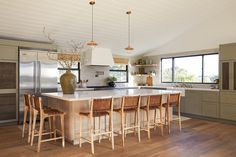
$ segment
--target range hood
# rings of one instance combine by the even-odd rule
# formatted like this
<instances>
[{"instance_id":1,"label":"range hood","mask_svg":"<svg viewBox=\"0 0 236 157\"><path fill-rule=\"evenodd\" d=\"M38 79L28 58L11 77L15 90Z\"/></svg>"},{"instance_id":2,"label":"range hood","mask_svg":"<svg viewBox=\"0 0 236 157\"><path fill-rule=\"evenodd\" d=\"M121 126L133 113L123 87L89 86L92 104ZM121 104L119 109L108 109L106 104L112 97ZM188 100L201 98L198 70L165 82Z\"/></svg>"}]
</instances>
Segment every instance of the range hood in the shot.
<instances>
[{"instance_id":1,"label":"range hood","mask_svg":"<svg viewBox=\"0 0 236 157\"><path fill-rule=\"evenodd\" d=\"M114 64L114 62L112 54L110 49L108 48L103 48L95 47L93 48L89 48L85 51L84 56L85 56L84 60L84 64L86 65L90 65L105 66L113 66Z\"/></svg>"}]
</instances>

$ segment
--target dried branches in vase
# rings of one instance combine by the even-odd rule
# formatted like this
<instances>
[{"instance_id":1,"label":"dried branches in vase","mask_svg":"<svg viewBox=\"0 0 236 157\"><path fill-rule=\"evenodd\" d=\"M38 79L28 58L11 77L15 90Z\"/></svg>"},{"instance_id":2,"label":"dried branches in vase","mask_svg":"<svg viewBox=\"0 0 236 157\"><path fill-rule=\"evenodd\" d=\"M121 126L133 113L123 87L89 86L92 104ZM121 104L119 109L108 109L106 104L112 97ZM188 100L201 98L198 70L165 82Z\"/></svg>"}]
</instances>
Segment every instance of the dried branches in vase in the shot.
<instances>
[{"instance_id":1,"label":"dried branches in vase","mask_svg":"<svg viewBox=\"0 0 236 157\"><path fill-rule=\"evenodd\" d=\"M69 42L67 42L67 43L70 48L64 49L60 48L59 46L53 38L52 38L50 33L46 33L45 27L43 31L44 34L51 43L56 47L57 51L58 52L48 52L48 55L49 59L57 61L63 68L67 69L66 73L62 74L60 78L60 83L64 94L73 94L75 90L76 86L77 80L76 76L71 72L71 68L75 65L76 65L82 60L82 56L83 52L85 49L85 42L81 42L77 43L72 40Z\"/></svg>"},{"instance_id":2,"label":"dried branches in vase","mask_svg":"<svg viewBox=\"0 0 236 157\"><path fill-rule=\"evenodd\" d=\"M84 42L80 42L76 43L76 42L72 40L68 42L67 43L70 48L66 48L66 49L61 48L51 36L51 34L46 32L46 31L45 27L43 31L44 34L51 43L56 47L57 51L58 52L48 52L48 55L49 59L58 61L59 64L64 68L70 69L73 67L71 66L77 65L78 62L82 61L83 55L83 53L86 48L86 43Z\"/></svg>"}]
</instances>

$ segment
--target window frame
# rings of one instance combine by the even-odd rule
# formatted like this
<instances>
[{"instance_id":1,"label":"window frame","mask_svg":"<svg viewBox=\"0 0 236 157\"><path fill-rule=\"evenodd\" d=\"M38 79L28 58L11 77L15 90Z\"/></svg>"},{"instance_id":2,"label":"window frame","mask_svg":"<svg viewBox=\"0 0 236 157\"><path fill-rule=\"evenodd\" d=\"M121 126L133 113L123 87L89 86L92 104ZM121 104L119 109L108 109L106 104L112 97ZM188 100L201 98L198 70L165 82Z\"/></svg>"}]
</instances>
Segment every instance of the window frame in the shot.
<instances>
[{"instance_id":1,"label":"window frame","mask_svg":"<svg viewBox=\"0 0 236 157\"><path fill-rule=\"evenodd\" d=\"M126 65L126 69L124 70L117 70L111 69L108 71L113 72L126 72L126 81L115 81L115 83L128 83L129 81L129 75L128 71L129 73L128 65Z\"/></svg>"},{"instance_id":2,"label":"window frame","mask_svg":"<svg viewBox=\"0 0 236 157\"><path fill-rule=\"evenodd\" d=\"M161 83L180 83L195 84L217 84L213 82L212 83L208 82L204 82L204 56L213 55L219 54L218 55L220 54L216 52L213 53L201 54L191 55L187 55L172 57L165 57L161 58ZM198 57L196 56L201 56L202 58L202 75L201 82L180 82L174 81L175 69L174 70L175 64L175 58L179 58L194 57ZM172 59L172 78L171 80L173 81L169 82L163 82L162 77L162 60L165 59ZM219 72L218 75L219 77Z\"/></svg>"},{"instance_id":3,"label":"window frame","mask_svg":"<svg viewBox=\"0 0 236 157\"><path fill-rule=\"evenodd\" d=\"M60 70L65 70L78 71L78 78L77 83L79 83L81 77L80 76L80 63L79 61L77 67L79 68L59 68L58 66L57 70L59 71ZM60 82L57 83L60 84Z\"/></svg>"}]
</instances>

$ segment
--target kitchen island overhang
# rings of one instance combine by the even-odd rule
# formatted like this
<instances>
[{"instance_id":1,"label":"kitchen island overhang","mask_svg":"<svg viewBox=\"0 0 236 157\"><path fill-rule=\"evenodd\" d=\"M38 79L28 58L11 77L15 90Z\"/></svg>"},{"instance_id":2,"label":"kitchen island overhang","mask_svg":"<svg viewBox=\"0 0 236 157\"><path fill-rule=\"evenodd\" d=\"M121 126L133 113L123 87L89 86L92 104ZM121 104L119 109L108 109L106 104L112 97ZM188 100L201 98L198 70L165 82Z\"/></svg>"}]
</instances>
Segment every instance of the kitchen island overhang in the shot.
<instances>
[{"instance_id":1,"label":"kitchen island overhang","mask_svg":"<svg viewBox=\"0 0 236 157\"><path fill-rule=\"evenodd\" d=\"M75 144L79 144L78 136L79 134L79 123L80 123L78 115L79 111L88 110L89 108L89 100L97 98L114 97L114 108L119 108L121 105L121 98L124 96L132 96L141 95L141 106L146 104L147 100L147 96L152 95L163 95L163 103L167 101L167 94L180 93L179 91L169 90L142 89L115 89L117 90L85 91L78 91L73 94L63 94L62 92L46 93L41 94L47 97L49 107L57 109L66 113L65 118L65 132L66 140ZM114 113L113 119L114 125L114 131L119 131L120 127L120 117ZM88 129L88 121L84 120L82 120L83 129ZM127 118L127 122L133 122L135 118L128 114ZM145 120L145 114L141 112L140 116L142 122ZM107 123L109 119L103 118L101 120L101 124ZM163 117L165 113L165 109L163 107ZM94 123L98 123L98 119L96 118ZM170 113L172 113L172 109L170 109ZM58 126L61 124L57 124Z\"/></svg>"}]
</instances>

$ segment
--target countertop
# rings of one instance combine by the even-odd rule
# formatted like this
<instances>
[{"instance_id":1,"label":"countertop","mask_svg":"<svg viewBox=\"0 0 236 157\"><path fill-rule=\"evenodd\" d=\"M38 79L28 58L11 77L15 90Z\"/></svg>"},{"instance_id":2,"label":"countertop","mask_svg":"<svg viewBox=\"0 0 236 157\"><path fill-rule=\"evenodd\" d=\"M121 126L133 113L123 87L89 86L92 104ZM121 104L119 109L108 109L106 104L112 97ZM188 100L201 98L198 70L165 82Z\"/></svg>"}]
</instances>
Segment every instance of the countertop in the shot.
<instances>
[{"instance_id":1,"label":"countertop","mask_svg":"<svg viewBox=\"0 0 236 157\"><path fill-rule=\"evenodd\" d=\"M203 88L190 88L178 87L162 86L130 86L126 87L117 87L117 89L121 89L134 88L144 88L149 89L147 88L153 89L151 88L161 89L174 90L181 91L190 90L205 91L212 91L219 92L219 89Z\"/></svg>"},{"instance_id":2,"label":"countertop","mask_svg":"<svg viewBox=\"0 0 236 157\"><path fill-rule=\"evenodd\" d=\"M122 90L109 90L91 91L77 91L73 94L63 94L62 92L46 93L41 94L48 97L50 97L68 101L69 101L88 100L92 98L99 98L110 97L119 98L123 96L127 96L142 95L140 96L155 95L168 94L175 93L179 93L178 91L170 90L163 90L145 89L126 89Z\"/></svg>"}]
</instances>

